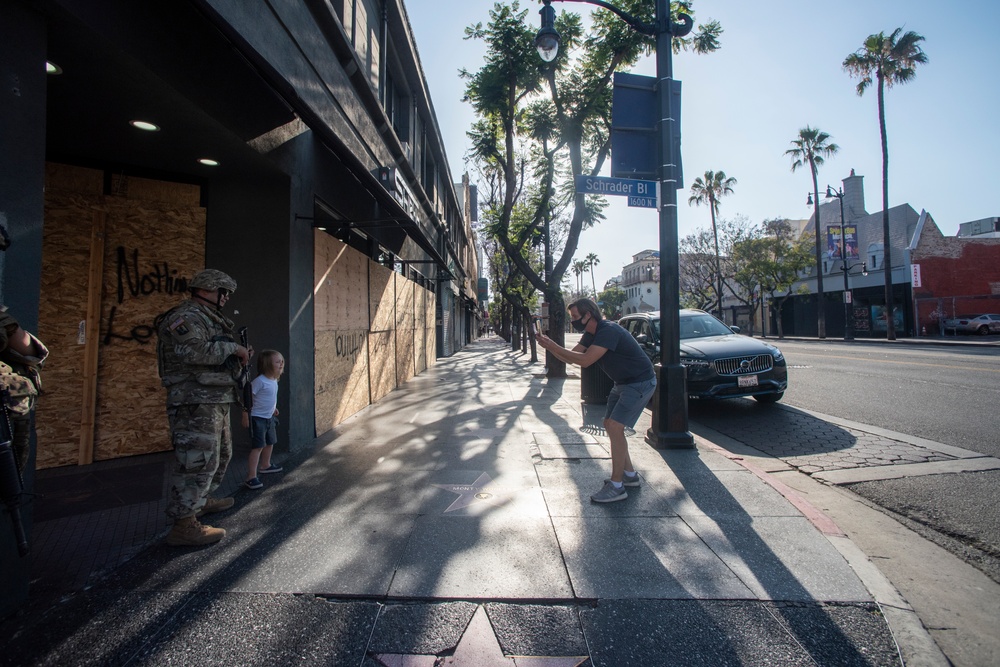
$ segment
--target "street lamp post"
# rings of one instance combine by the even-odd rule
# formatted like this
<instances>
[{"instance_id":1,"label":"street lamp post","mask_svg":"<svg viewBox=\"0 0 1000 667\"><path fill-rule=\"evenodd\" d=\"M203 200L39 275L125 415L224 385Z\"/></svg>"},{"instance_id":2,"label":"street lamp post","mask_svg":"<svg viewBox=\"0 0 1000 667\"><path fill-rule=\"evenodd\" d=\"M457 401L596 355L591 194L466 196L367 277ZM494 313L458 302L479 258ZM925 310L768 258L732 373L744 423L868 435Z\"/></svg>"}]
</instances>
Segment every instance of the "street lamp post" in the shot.
<instances>
[{"instance_id":1,"label":"street lamp post","mask_svg":"<svg viewBox=\"0 0 1000 667\"><path fill-rule=\"evenodd\" d=\"M853 301L849 286L849 271L860 264L848 265L844 209L844 193L842 189L834 190L828 185L826 189L826 198L838 198L840 206L840 233L841 255L844 287L845 330L844 341L854 340L854 332L852 311ZM866 262L861 262L862 274L867 275Z\"/></svg>"},{"instance_id":2,"label":"street lamp post","mask_svg":"<svg viewBox=\"0 0 1000 667\"><path fill-rule=\"evenodd\" d=\"M646 435L646 442L658 448L694 448L694 439L688 428L688 411L686 385L686 370L680 362L679 312L680 308L677 207L677 180L673 126L677 115L672 107L672 38L687 35L693 27L693 18L680 12L677 16L679 23L674 23L670 10L670 0L656 0L655 24L646 24L603 0L557 0L592 4L611 11L639 33L656 37L656 73L660 113L659 170L660 193L659 224L661 270L660 277L661 355L659 380L654 398L653 423ZM536 37L536 46L542 59L550 63L558 54L559 36L554 27L555 12L551 5L552 0L544 0L540 11L542 26Z\"/></svg>"}]
</instances>

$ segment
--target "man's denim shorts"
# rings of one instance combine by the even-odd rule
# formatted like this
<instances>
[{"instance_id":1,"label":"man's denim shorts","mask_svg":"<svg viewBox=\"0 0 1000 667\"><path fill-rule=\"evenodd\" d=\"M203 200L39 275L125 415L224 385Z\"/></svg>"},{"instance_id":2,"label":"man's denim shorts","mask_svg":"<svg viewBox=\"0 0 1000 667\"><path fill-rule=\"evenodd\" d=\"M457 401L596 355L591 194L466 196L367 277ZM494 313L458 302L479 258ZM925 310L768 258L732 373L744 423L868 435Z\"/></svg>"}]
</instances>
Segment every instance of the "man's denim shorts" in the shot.
<instances>
[{"instance_id":1,"label":"man's denim shorts","mask_svg":"<svg viewBox=\"0 0 1000 667\"><path fill-rule=\"evenodd\" d=\"M633 428L642 412L653 395L657 381L653 378L649 380L627 384L615 384L609 395L605 417L622 424L629 428Z\"/></svg>"},{"instance_id":2,"label":"man's denim shorts","mask_svg":"<svg viewBox=\"0 0 1000 667\"><path fill-rule=\"evenodd\" d=\"M276 430L277 417L266 418L251 416L250 424L251 426L251 447L255 449L273 445L277 443Z\"/></svg>"}]
</instances>

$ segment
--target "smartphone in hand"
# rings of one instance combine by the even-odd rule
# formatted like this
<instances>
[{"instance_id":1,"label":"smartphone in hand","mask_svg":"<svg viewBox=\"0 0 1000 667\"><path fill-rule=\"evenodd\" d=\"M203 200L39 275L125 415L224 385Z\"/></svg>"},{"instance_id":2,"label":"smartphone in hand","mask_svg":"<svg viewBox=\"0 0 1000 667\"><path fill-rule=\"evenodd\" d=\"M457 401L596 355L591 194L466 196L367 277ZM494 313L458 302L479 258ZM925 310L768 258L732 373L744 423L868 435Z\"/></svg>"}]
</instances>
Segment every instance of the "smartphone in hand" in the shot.
<instances>
[{"instance_id":1,"label":"smartphone in hand","mask_svg":"<svg viewBox=\"0 0 1000 667\"><path fill-rule=\"evenodd\" d=\"M531 318L531 327L533 335L537 337L540 334L538 320L537 318Z\"/></svg>"}]
</instances>

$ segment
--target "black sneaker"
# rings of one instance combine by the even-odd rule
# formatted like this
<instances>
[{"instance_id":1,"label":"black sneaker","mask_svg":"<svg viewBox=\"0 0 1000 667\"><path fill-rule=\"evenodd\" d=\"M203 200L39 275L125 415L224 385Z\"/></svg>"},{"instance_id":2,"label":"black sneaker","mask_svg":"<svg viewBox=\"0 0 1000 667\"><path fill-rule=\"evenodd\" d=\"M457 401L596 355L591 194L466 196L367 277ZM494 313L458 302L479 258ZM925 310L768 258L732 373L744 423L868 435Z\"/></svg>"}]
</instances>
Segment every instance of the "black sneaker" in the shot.
<instances>
[{"instance_id":1,"label":"black sneaker","mask_svg":"<svg viewBox=\"0 0 1000 667\"><path fill-rule=\"evenodd\" d=\"M259 469L258 474L265 474L278 473L283 471L283 467L272 463L271 465L265 468Z\"/></svg>"},{"instance_id":2,"label":"black sneaker","mask_svg":"<svg viewBox=\"0 0 1000 667\"><path fill-rule=\"evenodd\" d=\"M256 477L253 478L245 481L245 485L248 489L257 490L263 488L262 482Z\"/></svg>"}]
</instances>

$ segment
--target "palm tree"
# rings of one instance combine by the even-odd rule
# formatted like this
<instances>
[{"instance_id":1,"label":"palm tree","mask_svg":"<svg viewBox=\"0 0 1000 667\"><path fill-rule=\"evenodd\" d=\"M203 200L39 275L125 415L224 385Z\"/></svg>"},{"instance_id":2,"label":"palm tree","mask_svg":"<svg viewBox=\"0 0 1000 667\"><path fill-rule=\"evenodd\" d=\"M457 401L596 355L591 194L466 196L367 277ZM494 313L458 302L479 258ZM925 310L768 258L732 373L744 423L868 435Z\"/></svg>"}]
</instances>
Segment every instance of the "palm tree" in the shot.
<instances>
[{"instance_id":1,"label":"palm tree","mask_svg":"<svg viewBox=\"0 0 1000 667\"><path fill-rule=\"evenodd\" d=\"M592 280L592 285L595 301L597 298L596 284L594 276L594 266L600 263L598 256L594 253L589 253L585 259L590 271Z\"/></svg>"},{"instance_id":2,"label":"palm tree","mask_svg":"<svg viewBox=\"0 0 1000 667\"><path fill-rule=\"evenodd\" d=\"M722 197L733 192L733 187L737 182L735 178L729 177L722 171L706 171L703 178L697 177L691 187L691 196L687 203L697 205L706 204L710 207L715 253L715 267L718 301L718 317L722 319L722 301L723 297L721 268L716 217L719 201Z\"/></svg>"},{"instance_id":3,"label":"palm tree","mask_svg":"<svg viewBox=\"0 0 1000 667\"><path fill-rule=\"evenodd\" d=\"M583 289L582 286L582 275L587 271L587 264L585 260L573 260L572 269L577 279L577 295L578 297L582 296Z\"/></svg>"},{"instance_id":4,"label":"palm tree","mask_svg":"<svg viewBox=\"0 0 1000 667\"><path fill-rule=\"evenodd\" d=\"M840 148L835 144L827 143L831 136L819 129L807 126L800 129L798 138L791 142L794 147L784 152L792 158L792 172L808 164L812 175L815 225L815 253L817 284L818 337L822 339L826 337L825 320L825 305L823 292L822 254L818 188L818 167L824 164L824 158L835 155Z\"/></svg>"},{"instance_id":5,"label":"palm tree","mask_svg":"<svg viewBox=\"0 0 1000 667\"><path fill-rule=\"evenodd\" d=\"M873 76L877 82L877 96L882 152L882 172L883 260L887 325L887 339L895 340L895 330L893 314L889 218L888 181L888 153L884 101L884 88L906 83L914 78L916 65L926 63L928 59L919 44L926 38L910 30L901 36L902 28L898 28L887 37L882 32L870 35L865 41L862 48L847 57L843 63L844 69L852 76L860 79L856 89L860 97L873 82Z\"/></svg>"}]
</instances>

